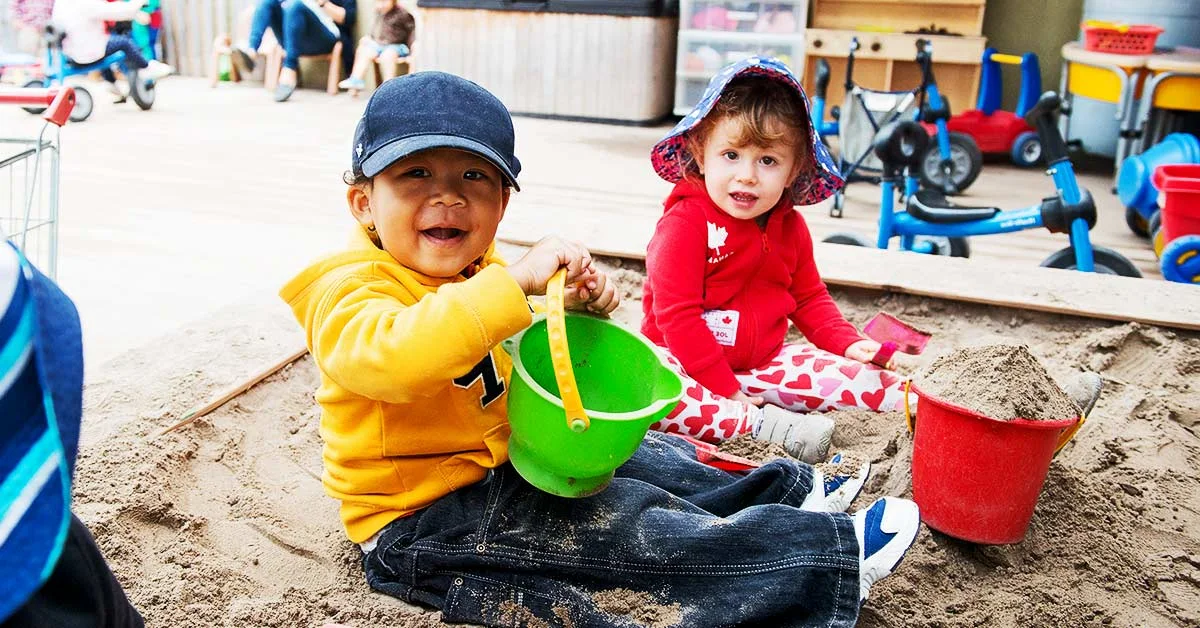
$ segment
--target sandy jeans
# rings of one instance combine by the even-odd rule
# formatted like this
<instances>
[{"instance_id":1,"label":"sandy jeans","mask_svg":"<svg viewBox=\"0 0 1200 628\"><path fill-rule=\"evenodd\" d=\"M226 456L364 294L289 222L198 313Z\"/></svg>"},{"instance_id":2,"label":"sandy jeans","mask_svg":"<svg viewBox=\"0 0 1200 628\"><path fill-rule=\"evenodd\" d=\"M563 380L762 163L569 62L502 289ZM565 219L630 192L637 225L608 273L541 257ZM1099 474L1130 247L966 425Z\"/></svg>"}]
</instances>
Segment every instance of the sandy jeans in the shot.
<instances>
[{"instance_id":1,"label":"sandy jeans","mask_svg":"<svg viewBox=\"0 0 1200 628\"><path fill-rule=\"evenodd\" d=\"M888 411L903 407L903 378L893 372L836 355L807 345L786 344L771 361L759 368L736 374L743 392L751 396L761 396L768 403L796 412L822 412L839 409L856 408L877 411ZM660 349L684 382L684 395L678 406L664 419L652 425L651 429L671 433L681 433L710 442L719 442L749 430L746 420L747 409L744 404L718 396L687 376L679 362L664 349Z\"/></svg>"}]
</instances>

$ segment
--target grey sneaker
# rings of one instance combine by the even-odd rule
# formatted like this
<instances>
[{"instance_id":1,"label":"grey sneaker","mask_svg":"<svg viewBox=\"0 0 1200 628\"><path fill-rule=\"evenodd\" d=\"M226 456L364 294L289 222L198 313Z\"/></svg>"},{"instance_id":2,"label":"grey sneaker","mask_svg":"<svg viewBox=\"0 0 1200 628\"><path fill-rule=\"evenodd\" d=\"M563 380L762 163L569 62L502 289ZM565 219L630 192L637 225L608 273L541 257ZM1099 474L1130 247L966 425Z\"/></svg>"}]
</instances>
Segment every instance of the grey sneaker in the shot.
<instances>
[{"instance_id":1,"label":"grey sneaker","mask_svg":"<svg viewBox=\"0 0 1200 628\"><path fill-rule=\"evenodd\" d=\"M284 102L288 100L296 90L296 85L292 85L280 83L276 88L274 92L274 100L277 102Z\"/></svg>"},{"instance_id":2,"label":"grey sneaker","mask_svg":"<svg viewBox=\"0 0 1200 628\"><path fill-rule=\"evenodd\" d=\"M1103 385L1103 381L1099 374L1089 371L1072 375L1062 384L1062 388L1081 410L1081 414L1086 417L1090 414L1100 396Z\"/></svg>"},{"instance_id":3,"label":"grey sneaker","mask_svg":"<svg viewBox=\"0 0 1200 628\"><path fill-rule=\"evenodd\" d=\"M795 413L772 405L764 405L762 418L753 431L754 439L780 444L794 457L806 463L813 464L824 461L829 449L834 428L834 421L823 415Z\"/></svg>"}]
</instances>

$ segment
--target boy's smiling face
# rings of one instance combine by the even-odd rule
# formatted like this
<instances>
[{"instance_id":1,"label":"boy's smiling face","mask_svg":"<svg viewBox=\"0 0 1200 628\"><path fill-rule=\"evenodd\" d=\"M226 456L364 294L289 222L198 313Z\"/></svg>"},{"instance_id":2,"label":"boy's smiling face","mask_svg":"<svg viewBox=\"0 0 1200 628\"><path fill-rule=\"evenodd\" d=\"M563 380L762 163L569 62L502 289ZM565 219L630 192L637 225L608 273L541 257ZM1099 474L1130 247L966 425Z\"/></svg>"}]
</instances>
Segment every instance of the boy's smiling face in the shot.
<instances>
[{"instance_id":1,"label":"boy's smiling face","mask_svg":"<svg viewBox=\"0 0 1200 628\"><path fill-rule=\"evenodd\" d=\"M348 197L351 212L363 227L375 226L378 244L401 264L424 275L448 279L459 274L484 254L494 239L510 197L501 172L487 160L473 153L447 148L435 148L411 155L394 163L374 177L369 184L351 186Z\"/></svg>"}]
</instances>

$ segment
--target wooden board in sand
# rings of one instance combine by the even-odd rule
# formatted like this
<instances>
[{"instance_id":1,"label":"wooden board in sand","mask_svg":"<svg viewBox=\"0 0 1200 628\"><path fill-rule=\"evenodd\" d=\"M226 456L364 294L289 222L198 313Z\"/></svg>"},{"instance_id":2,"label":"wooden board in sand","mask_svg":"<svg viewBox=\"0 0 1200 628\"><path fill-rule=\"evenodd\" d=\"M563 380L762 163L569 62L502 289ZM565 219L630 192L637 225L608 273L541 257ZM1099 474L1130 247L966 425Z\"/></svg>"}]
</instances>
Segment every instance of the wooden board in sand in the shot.
<instances>
[{"instance_id":1,"label":"wooden board in sand","mask_svg":"<svg viewBox=\"0 0 1200 628\"><path fill-rule=\"evenodd\" d=\"M1183 329L1200 330L1200 287L1166 282L1050 269L1002 261L950 258L829 244L815 243L815 257L822 276L829 285L891 291L961 301L1119 321L1132 321ZM644 259L649 234L639 221L632 221L625 230L577 225L590 234L587 240L592 253L632 259ZM533 232L503 225L499 239L513 244L528 245L534 243L518 234Z\"/></svg>"}]
</instances>

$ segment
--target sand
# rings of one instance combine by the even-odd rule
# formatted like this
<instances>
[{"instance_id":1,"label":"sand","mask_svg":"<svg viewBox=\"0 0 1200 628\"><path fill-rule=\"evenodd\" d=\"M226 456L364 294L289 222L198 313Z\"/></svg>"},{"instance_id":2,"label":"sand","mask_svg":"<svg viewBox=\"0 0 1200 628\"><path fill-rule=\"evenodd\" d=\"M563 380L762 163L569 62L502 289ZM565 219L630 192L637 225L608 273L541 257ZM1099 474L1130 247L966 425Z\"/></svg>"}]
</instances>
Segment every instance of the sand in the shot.
<instances>
[{"instance_id":1,"label":"sand","mask_svg":"<svg viewBox=\"0 0 1200 628\"><path fill-rule=\"evenodd\" d=\"M959 349L939 358L914 380L921 391L942 400L967 408L987 417L1004 421L1020 418L1031 420L1061 420L1080 416L1079 408L1054 380L1034 355L1023 345L998 344Z\"/></svg>"},{"instance_id":2,"label":"sand","mask_svg":"<svg viewBox=\"0 0 1200 628\"><path fill-rule=\"evenodd\" d=\"M152 626L319 626L329 621L358 626L439 626L439 616L367 590L356 548L344 538L333 501L321 491L314 364L306 357L203 419L175 433L155 438L156 433L216 392L289 353L301 343L298 330L280 303L266 297L227 309L90 371L85 398L85 440L77 470L75 509L93 531L130 597ZM913 373L954 348L990 344L1025 344L1053 375L1092 368L1104 376L1106 388L1088 423L1055 460L1026 541L1010 547L977 547L924 529L898 573L876 584L861 616L862 626L1187 626L1200 621L1200 334L853 290L833 293L848 318L860 326L881 309L936 333L925 354L915 359L900 356L901 369ZM901 414L838 413L833 447L872 459L875 469L856 508L881 495L909 495L910 443ZM670 607L654 596L628 608L628 625L670 625ZM618 271L629 296L636 296L640 265L625 262ZM629 325L640 320L640 304L631 298L615 318ZM657 604L663 613L642 615Z\"/></svg>"}]
</instances>

